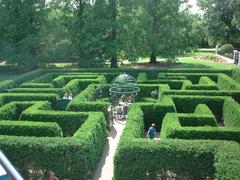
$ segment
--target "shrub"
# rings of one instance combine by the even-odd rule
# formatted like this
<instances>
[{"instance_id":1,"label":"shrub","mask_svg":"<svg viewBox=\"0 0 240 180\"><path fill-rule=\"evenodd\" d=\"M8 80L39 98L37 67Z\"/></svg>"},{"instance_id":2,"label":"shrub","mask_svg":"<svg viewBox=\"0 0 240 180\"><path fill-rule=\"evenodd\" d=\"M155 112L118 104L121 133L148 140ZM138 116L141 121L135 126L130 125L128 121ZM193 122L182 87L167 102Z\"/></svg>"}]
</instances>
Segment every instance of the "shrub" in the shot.
<instances>
[{"instance_id":1,"label":"shrub","mask_svg":"<svg viewBox=\"0 0 240 180\"><path fill-rule=\"evenodd\" d=\"M30 94L31 93L26 94L26 93L4 93L0 94L0 103L5 104L14 101L47 101L51 102L54 107L56 106L56 102L57 96L56 94L51 94L37 93L39 94L34 93Z\"/></svg>"},{"instance_id":2,"label":"shrub","mask_svg":"<svg viewBox=\"0 0 240 180\"><path fill-rule=\"evenodd\" d=\"M44 71L40 69L39 70L35 70L31 72L23 74L24 75L20 75L15 78L14 78L11 80L4 81L0 83L0 89L7 89L14 88L18 86L24 82L28 81L34 78L38 77L44 73Z\"/></svg>"},{"instance_id":3,"label":"shrub","mask_svg":"<svg viewBox=\"0 0 240 180\"><path fill-rule=\"evenodd\" d=\"M218 78L217 84L219 89L222 90L240 90L240 83L239 83L230 77L224 74L220 74L219 73Z\"/></svg>"},{"instance_id":4,"label":"shrub","mask_svg":"<svg viewBox=\"0 0 240 180\"><path fill-rule=\"evenodd\" d=\"M0 123L0 134L3 135L23 136L27 136L48 137L62 137L62 131L60 127L59 127L57 123L45 123L41 122L21 121L5 121L1 120Z\"/></svg>"},{"instance_id":5,"label":"shrub","mask_svg":"<svg viewBox=\"0 0 240 180\"><path fill-rule=\"evenodd\" d=\"M47 110L43 110L43 106L47 106L49 104L45 104L48 102L39 102L34 105L23 111L20 117L20 120L36 121L45 122L56 122L60 126L63 131L64 136L72 136L79 127L84 123L88 116L88 114L86 113L75 112L55 111L51 111L51 109Z\"/></svg>"},{"instance_id":6,"label":"shrub","mask_svg":"<svg viewBox=\"0 0 240 180\"><path fill-rule=\"evenodd\" d=\"M223 115L224 125L227 127L240 127L240 105L238 103L231 99L227 99L224 101L223 108Z\"/></svg>"},{"instance_id":7,"label":"shrub","mask_svg":"<svg viewBox=\"0 0 240 180\"><path fill-rule=\"evenodd\" d=\"M240 83L240 69L238 68L235 69L234 68L231 76L231 77L235 80Z\"/></svg>"},{"instance_id":8,"label":"shrub","mask_svg":"<svg viewBox=\"0 0 240 180\"><path fill-rule=\"evenodd\" d=\"M188 115L184 115L180 114L181 115L173 114L167 114L164 119L163 122L163 126L161 132L161 138L164 139L189 139L187 140L194 139L203 139L224 140L230 140L240 142L240 128L220 128L216 127L216 122L213 116L200 115L197 116L192 114Z\"/></svg>"},{"instance_id":9,"label":"shrub","mask_svg":"<svg viewBox=\"0 0 240 180\"><path fill-rule=\"evenodd\" d=\"M189 96L183 95L185 96L175 95L171 95L169 96L173 99L173 103L174 101L178 113L193 113L198 105L201 104L206 104L211 110L217 118L222 117L222 110L224 101L226 97L222 97L216 96L217 97L211 96Z\"/></svg>"},{"instance_id":10,"label":"shrub","mask_svg":"<svg viewBox=\"0 0 240 180\"><path fill-rule=\"evenodd\" d=\"M60 95L64 94L63 93L63 90L59 88L14 88L16 89L12 89L8 92L17 93L54 93Z\"/></svg>"},{"instance_id":11,"label":"shrub","mask_svg":"<svg viewBox=\"0 0 240 180\"><path fill-rule=\"evenodd\" d=\"M233 53L234 48L233 45L229 44L226 44L222 45L220 49L218 51L219 54L222 54Z\"/></svg>"},{"instance_id":12,"label":"shrub","mask_svg":"<svg viewBox=\"0 0 240 180\"><path fill-rule=\"evenodd\" d=\"M137 77L137 82L140 83L148 80L147 74L145 73L139 73Z\"/></svg>"},{"instance_id":13,"label":"shrub","mask_svg":"<svg viewBox=\"0 0 240 180\"><path fill-rule=\"evenodd\" d=\"M22 88L53 88L53 85L50 83L24 83L19 86Z\"/></svg>"}]
</instances>

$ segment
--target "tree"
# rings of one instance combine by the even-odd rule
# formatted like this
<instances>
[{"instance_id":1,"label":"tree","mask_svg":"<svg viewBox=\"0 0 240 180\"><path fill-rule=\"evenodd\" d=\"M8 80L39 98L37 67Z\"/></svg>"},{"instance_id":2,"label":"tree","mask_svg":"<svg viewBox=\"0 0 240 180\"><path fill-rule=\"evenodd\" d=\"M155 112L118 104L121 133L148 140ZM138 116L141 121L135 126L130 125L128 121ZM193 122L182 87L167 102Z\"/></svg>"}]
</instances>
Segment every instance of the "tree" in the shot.
<instances>
[{"instance_id":1,"label":"tree","mask_svg":"<svg viewBox=\"0 0 240 180\"><path fill-rule=\"evenodd\" d=\"M239 0L227 0L223 1L215 0L199 0L199 6L203 9L204 13L204 18L206 19L207 23L208 36L209 38L210 44L214 44L221 43L221 44L230 43L236 46L240 46L240 30L238 26L237 25L237 19L236 21L239 11Z\"/></svg>"},{"instance_id":2,"label":"tree","mask_svg":"<svg viewBox=\"0 0 240 180\"><path fill-rule=\"evenodd\" d=\"M12 1L6 0L1 0L0 3L0 46L2 50L2 55L4 59L11 63L16 63L21 65L32 64L37 64L37 55L39 51L40 44L39 37L39 31L43 20L45 16L45 0L16 0Z\"/></svg>"}]
</instances>

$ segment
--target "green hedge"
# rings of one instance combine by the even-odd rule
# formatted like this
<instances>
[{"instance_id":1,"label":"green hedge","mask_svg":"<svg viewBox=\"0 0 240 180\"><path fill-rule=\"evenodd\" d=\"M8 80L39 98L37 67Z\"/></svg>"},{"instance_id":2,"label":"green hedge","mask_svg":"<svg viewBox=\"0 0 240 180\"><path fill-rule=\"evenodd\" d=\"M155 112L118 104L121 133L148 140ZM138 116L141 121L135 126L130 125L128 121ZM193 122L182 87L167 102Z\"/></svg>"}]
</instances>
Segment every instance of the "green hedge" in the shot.
<instances>
[{"instance_id":1,"label":"green hedge","mask_svg":"<svg viewBox=\"0 0 240 180\"><path fill-rule=\"evenodd\" d=\"M47 101L51 102L54 107L56 106L57 95L55 94L51 94L37 93L39 94L33 93L7 93L3 93L1 94L0 95L0 103L2 104L6 104L13 101Z\"/></svg>"},{"instance_id":2,"label":"green hedge","mask_svg":"<svg viewBox=\"0 0 240 180\"><path fill-rule=\"evenodd\" d=\"M107 140L106 125L103 114L101 113L89 113L88 118L78 131L73 135L75 136L70 138L44 137L27 137L5 136L0 135L0 148L7 156L14 165L27 180L29 176L29 170L33 170L37 172L41 170L48 172L50 171L55 172L57 176L61 179L68 178L68 179L79 180L79 179L86 180L91 177L99 159L100 159L106 140Z\"/></svg>"},{"instance_id":3,"label":"green hedge","mask_svg":"<svg viewBox=\"0 0 240 180\"><path fill-rule=\"evenodd\" d=\"M218 78L217 84L219 89L224 90L240 90L240 83L239 83L230 77L224 74L220 74L219 73Z\"/></svg>"},{"instance_id":4,"label":"green hedge","mask_svg":"<svg viewBox=\"0 0 240 180\"><path fill-rule=\"evenodd\" d=\"M0 83L0 89L9 89L14 88L18 86L24 82L28 81L34 78L41 76L43 73L44 75L44 70L38 69L40 70L35 70L31 72L23 74L24 75L20 75L15 78L14 78L11 80L4 81Z\"/></svg>"},{"instance_id":5,"label":"green hedge","mask_svg":"<svg viewBox=\"0 0 240 180\"><path fill-rule=\"evenodd\" d=\"M57 77L58 73L48 73L46 74L41 76L30 81L27 82L31 83L51 83L53 79Z\"/></svg>"},{"instance_id":6,"label":"green hedge","mask_svg":"<svg viewBox=\"0 0 240 180\"><path fill-rule=\"evenodd\" d=\"M233 127L231 128L225 127L227 128L220 128L216 127L216 123L212 118L211 120L211 116L204 116L202 115L197 118L196 117L198 116L194 115L188 115L189 118L186 127L186 116L184 116L170 113L165 116L165 117L163 121L163 126L161 132L161 139L189 139L187 140L196 139L202 139L223 140L227 140L240 142L240 128ZM185 124L182 124L183 120L184 117Z\"/></svg>"},{"instance_id":7,"label":"green hedge","mask_svg":"<svg viewBox=\"0 0 240 180\"><path fill-rule=\"evenodd\" d=\"M213 114L207 115L209 114L178 114L179 121L182 127L183 126L191 127L206 126L217 127L217 123L214 115Z\"/></svg>"},{"instance_id":8,"label":"green hedge","mask_svg":"<svg viewBox=\"0 0 240 180\"><path fill-rule=\"evenodd\" d=\"M148 80L147 74L145 73L139 73L137 77L137 83L140 83Z\"/></svg>"},{"instance_id":9,"label":"green hedge","mask_svg":"<svg viewBox=\"0 0 240 180\"><path fill-rule=\"evenodd\" d=\"M53 88L53 85L50 83L24 83L19 86L22 88Z\"/></svg>"},{"instance_id":10,"label":"green hedge","mask_svg":"<svg viewBox=\"0 0 240 180\"><path fill-rule=\"evenodd\" d=\"M189 71L190 72L178 73L159 73L158 78L159 79L174 79L183 80L187 80L191 81L194 85L195 84L199 83L201 77L204 76L209 77L211 80L216 81L217 81L217 76L219 75L215 72L217 71L210 73L192 73ZM228 72L227 74L229 74Z\"/></svg>"},{"instance_id":11,"label":"green hedge","mask_svg":"<svg viewBox=\"0 0 240 180\"><path fill-rule=\"evenodd\" d=\"M177 176L176 179L183 179L188 178L195 179L210 178L227 179L228 176L234 179L238 179L240 176L239 172L240 158L240 148L239 144L231 142L221 141L197 140L187 141L189 140L169 140L153 141L142 139L141 138L145 137L144 132L144 121L142 108L136 104L129 110L127 123L120 140L114 160L114 180L120 180L137 179L141 180L148 179L156 179L160 177L163 179L168 179L167 175L170 171ZM172 118L167 122L172 122L173 117L179 118L175 112L172 116L171 114L167 117ZM179 121L177 121L180 125Z\"/></svg>"},{"instance_id":12,"label":"green hedge","mask_svg":"<svg viewBox=\"0 0 240 180\"><path fill-rule=\"evenodd\" d=\"M239 171L240 158L239 157L240 153L239 152L240 149L237 143L222 141L212 141L200 140L194 141L180 140L152 141L140 139L122 143L115 156L114 165L114 176L115 180L123 180L136 179L140 180L151 179L156 179L160 177L163 179L172 178L166 175L171 172L177 176L176 179L203 179L216 177L218 179L236 179L240 178Z\"/></svg>"},{"instance_id":13,"label":"green hedge","mask_svg":"<svg viewBox=\"0 0 240 180\"><path fill-rule=\"evenodd\" d=\"M185 81L186 80L148 80L146 81L142 81L141 84L168 84L171 89L181 89L182 86Z\"/></svg>"},{"instance_id":14,"label":"green hedge","mask_svg":"<svg viewBox=\"0 0 240 180\"><path fill-rule=\"evenodd\" d=\"M0 108L0 120L18 120L20 115L22 112L22 111L31 106L35 103L33 102L13 102L9 103L1 107Z\"/></svg>"},{"instance_id":15,"label":"green hedge","mask_svg":"<svg viewBox=\"0 0 240 180\"><path fill-rule=\"evenodd\" d=\"M198 106L197 104L196 110L195 108L194 114L207 115L213 115L214 117L214 115L207 105L205 104L199 104Z\"/></svg>"},{"instance_id":16,"label":"green hedge","mask_svg":"<svg viewBox=\"0 0 240 180\"><path fill-rule=\"evenodd\" d=\"M228 96L233 98L238 102L240 103L240 91L238 90L217 90L219 91L213 90L164 90L159 97L160 99L166 95L175 95L192 96Z\"/></svg>"},{"instance_id":17,"label":"green hedge","mask_svg":"<svg viewBox=\"0 0 240 180\"><path fill-rule=\"evenodd\" d=\"M206 76L202 76L199 81L199 84L212 85L216 85L216 82L215 82L208 77Z\"/></svg>"},{"instance_id":18,"label":"green hedge","mask_svg":"<svg viewBox=\"0 0 240 180\"><path fill-rule=\"evenodd\" d=\"M171 100L171 99L166 100L169 102L165 103L160 102L156 103L135 103L140 106L142 111L144 112L144 125L146 130L150 127L152 123L155 123L158 130L162 129L161 128L162 121L167 112L176 112L175 106Z\"/></svg>"},{"instance_id":19,"label":"green hedge","mask_svg":"<svg viewBox=\"0 0 240 180\"><path fill-rule=\"evenodd\" d=\"M3 135L23 136L28 136L45 137L62 137L62 131L60 127L59 127L57 123L36 122L26 121L5 121L1 120L0 123L0 134Z\"/></svg>"},{"instance_id":20,"label":"green hedge","mask_svg":"<svg viewBox=\"0 0 240 180\"><path fill-rule=\"evenodd\" d=\"M175 104L178 113L193 113L198 105L201 104L206 104L211 110L217 118L218 120L221 116L222 117L223 104L225 100L228 97L214 96L189 96L183 95L185 96L175 95L170 95L170 96Z\"/></svg>"},{"instance_id":21,"label":"green hedge","mask_svg":"<svg viewBox=\"0 0 240 180\"><path fill-rule=\"evenodd\" d=\"M219 48L218 53L221 54L233 53L234 48L233 45L229 44L225 44L223 45Z\"/></svg>"},{"instance_id":22,"label":"green hedge","mask_svg":"<svg viewBox=\"0 0 240 180\"><path fill-rule=\"evenodd\" d=\"M48 102L39 102L32 106L30 107L21 113L20 120L36 121L45 122L56 122L62 129L64 136L72 136L79 127L84 123L88 116L88 114L87 113L77 112L56 111L51 111L51 109L47 110L43 110L42 111L41 106L47 106Z\"/></svg>"},{"instance_id":23,"label":"green hedge","mask_svg":"<svg viewBox=\"0 0 240 180\"><path fill-rule=\"evenodd\" d=\"M11 89L10 92L13 93L54 93L59 95L63 95L63 90L60 88L14 88L16 89Z\"/></svg>"},{"instance_id":24,"label":"green hedge","mask_svg":"<svg viewBox=\"0 0 240 180\"><path fill-rule=\"evenodd\" d=\"M86 171L90 168L92 173L93 173L97 163L99 160L102 154L105 145L107 140L106 120L105 119L103 113L98 112L96 113L90 113L87 120L85 122L82 126L73 136L74 137L78 138L85 143L85 158L87 166Z\"/></svg>"},{"instance_id":25,"label":"green hedge","mask_svg":"<svg viewBox=\"0 0 240 180\"><path fill-rule=\"evenodd\" d=\"M231 77L235 80L240 83L240 69L238 68L235 69L234 68L231 76Z\"/></svg>"},{"instance_id":26,"label":"green hedge","mask_svg":"<svg viewBox=\"0 0 240 180\"><path fill-rule=\"evenodd\" d=\"M224 123L226 127L240 127L240 105L236 102L231 99L227 99L224 101L223 108L223 117Z\"/></svg>"},{"instance_id":27,"label":"green hedge","mask_svg":"<svg viewBox=\"0 0 240 180\"><path fill-rule=\"evenodd\" d=\"M98 75L90 75L92 74L88 75L81 74L77 75L61 75L56 78L52 81L53 86L56 88L60 88L64 86L72 80L75 79L94 79L98 78Z\"/></svg>"},{"instance_id":28,"label":"green hedge","mask_svg":"<svg viewBox=\"0 0 240 180\"><path fill-rule=\"evenodd\" d=\"M186 86L185 89L188 90L218 90L218 89L217 85L189 85L191 86Z\"/></svg>"}]
</instances>

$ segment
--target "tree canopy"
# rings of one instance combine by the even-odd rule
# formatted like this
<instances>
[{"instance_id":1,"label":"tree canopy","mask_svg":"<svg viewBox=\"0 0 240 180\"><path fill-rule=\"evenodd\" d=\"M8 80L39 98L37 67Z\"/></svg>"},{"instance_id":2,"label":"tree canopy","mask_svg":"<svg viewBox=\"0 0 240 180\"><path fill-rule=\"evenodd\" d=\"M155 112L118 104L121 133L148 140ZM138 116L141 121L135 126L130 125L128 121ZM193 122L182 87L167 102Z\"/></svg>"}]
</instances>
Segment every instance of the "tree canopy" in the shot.
<instances>
[{"instance_id":1,"label":"tree canopy","mask_svg":"<svg viewBox=\"0 0 240 180\"><path fill-rule=\"evenodd\" d=\"M41 62L78 62L82 65L90 66L95 65L98 67L109 61L112 67L117 67L118 60L122 60L137 61L140 57L149 58L150 63L155 63L158 57L164 58L170 61L174 61L177 55L186 50L217 43L231 43L234 45L239 46L240 37L239 0L228 0L224 1L212 0L199 0L199 6L204 10L204 16L191 14L188 9L184 0L84 0L0 0L0 58L5 60L9 63L15 63L19 65L34 64Z\"/></svg>"}]
</instances>

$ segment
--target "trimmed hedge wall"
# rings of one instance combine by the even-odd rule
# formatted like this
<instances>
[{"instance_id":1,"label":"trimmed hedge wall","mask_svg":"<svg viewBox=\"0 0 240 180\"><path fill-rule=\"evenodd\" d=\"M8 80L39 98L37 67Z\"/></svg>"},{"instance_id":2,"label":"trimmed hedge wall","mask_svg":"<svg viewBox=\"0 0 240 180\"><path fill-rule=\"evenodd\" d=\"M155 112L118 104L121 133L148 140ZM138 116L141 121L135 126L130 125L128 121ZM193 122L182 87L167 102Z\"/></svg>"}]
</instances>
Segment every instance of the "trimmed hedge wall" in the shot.
<instances>
[{"instance_id":1,"label":"trimmed hedge wall","mask_svg":"<svg viewBox=\"0 0 240 180\"><path fill-rule=\"evenodd\" d=\"M85 180L89 179L94 174L92 173L96 167L97 163L101 156L101 154L107 139L106 123L104 117L102 113L89 113L88 119L84 123L81 127L74 135L75 136L70 138L44 137L26 137L6 136L0 135L0 148L7 156L10 160L25 178L28 179L29 175L29 170L42 170L47 172L50 171L55 172L60 179L69 178L76 180L80 179Z\"/></svg>"},{"instance_id":2,"label":"trimmed hedge wall","mask_svg":"<svg viewBox=\"0 0 240 180\"><path fill-rule=\"evenodd\" d=\"M194 96L228 96L233 98L238 102L240 103L240 91L238 90L228 90L220 91L210 90L212 91L206 90L174 90L164 90L159 97L160 99L166 95L173 95Z\"/></svg>"},{"instance_id":3,"label":"trimmed hedge wall","mask_svg":"<svg viewBox=\"0 0 240 180\"><path fill-rule=\"evenodd\" d=\"M46 102L39 102L32 106L30 107L21 113L20 120L36 121L45 122L56 122L61 128L63 132L64 136L72 136L76 131L84 123L88 116L88 114L86 113L80 112L76 112L56 111L51 111L51 109L46 109L46 107L50 106L50 103Z\"/></svg>"},{"instance_id":4,"label":"trimmed hedge wall","mask_svg":"<svg viewBox=\"0 0 240 180\"><path fill-rule=\"evenodd\" d=\"M231 77L235 80L240 83L240 69L238 68L237 68L233 70L232 73Z\"/></svg>"},{"instance_id":5,"label":"trimmed hedge wall","mask_svg":"<svg viewBox=\"0 0 240 180\"><path fill-rule=\"evenodd\" d=\"M18 88L14 89L11 89L10 92L13 93L54 93L60 95L64 94L63 93L63 90L59 88Z\"/></svg>"},{"instance_id":6,"label":"trimmed hedge wall","mask_svg":"<svg viewBox=\"0 0 240 180\"><path fill-rule=\"evenodd\" d=\"M195 123L194 122L190 123L191 127L187 126L182 126L182 119L181 115L176 114L168 113L165 117L163 121L163 126L161 132L161 139L189 139L187 140L194 139L202 139L223 140L227 140L240 142L240 128L232 127L234 128L223 128L213 127L216 126L216 122L210 117L212 116L203 116L196 119L196 115L190 115L192 116L189 122L192 120L193 121L199 121Z\"/></svg>"},{"instance_id":7,"label":"trimmed hedge wall","mask_svg":"<svg viewBox=\"0 0 240 180\"><path fill-rule=\"evenodd\" d=\"M206 104L211 110L217 118L222 117L222 112L224 100L229 97L213 96L184 96L174 95L170 95L170 96L175 104L178 113L193 113L198 105L201 104Z\"/></svg>"},{"instance_id":8,"label":"trimmed hedge wall","mask_svg":"<svg viewBox=\"0 0 240 180\"><path fill-rule=\"evenodd\" d=\"M176 174L178 180L186 178L195 179L215 178L220 180L227 179L236 179L240 178L239 169L240 159L239 144L231 142L221 141L212 141L200 140L194 141L180 140L152 141L140 139L138 140L124 141L118 149L114 163L114 174L115 180L123 180L136 179L140 180L151 179L157 179L157 175L164 179L171 178L166 175L170 173Z\"/></svg>"},{"instance_id":9,"label":"trimmed hedge wall","mask_svg":"<svg viewBox=\"0 0 240 180\"><path fill-rule=\"evenodd\" d=\"M19 75L18 77L14 78L11 80L4 81L0 83L0 89L9 89L14 88L25 82L37 77L38 77L44 74L44 70L40 69L36 70L35 70L31 72L23 74L24 75Z\"/></svg>"},{"instance_id":10,"label":"trimmed hedge wall","mask_svg":"<svg viewBox=\"0 0 240 180\"><path fill-rule=\"evenodd\" d=\"M51 94L37 93L39 94L34 93L30 94L31 93L26 94L28 93L3 93L1 94L0 95L0 103L1 105L14 101L47 101L51 102L54 107L56 106L57 95L55 94Z\"/></svg>"},{"instance_id":11,"label":"trimmed hedge wall","mask_svg":"<svg viewBox=\"0 0 240 180\"><path fill-rule=\"evenodd\" d=\"M23 136L28 136L45 137L61 137L63 136L61 128L59 127L57 123L52 123L24 121L5 121L1 120L0 123L0 134L3 135Z\"/></svg>"},{"instance_id":12,"label":"trimmed hedge wall","mask_svg":"<svg viewBox=\"0 0 240 180\"><path fill-rule=\"evenodd\" d=\"M191 140L193 141L183 140L171 140L151 141L143 139L138 139L144 137L143 114L140 107L134 105L129 112L126 126L121 137L115 157L114 162L114 178L117 180L140 179L155 179L160 176L164 179L167 179L167 175L169 171L177 175L177 178L188 178L197 179L209 177L221 179L226 179L226 177L230 177L239 178L240 176L239 172L240 156L240 149L239 144L231 142L221 141Z\"/></svg>"},{"instance_id":13,"label":"trimmed hedge wall","mask_svg":"<svg viewBox=\"0 0 240 180\"><path fill-rule=\"evenodd\" d=\"M240 127L240 105L236 102L231 99L226 99L223 105L223 115L224 125L227 127Z\"/></svg>"},{"instance_id":14,"label":"trimmed hedge wall","mask_svg":"<svg viewBox=\"0 0 240 180\"><path fill-rule=\"evenodd\" d=\"M230 77L224 74L220 74L219 73L218 78L217 84L219 89L224 90L240 90L240 83L239 83Z\"/></svg>"},{"instance_id":15,"label":"trimmed hedge wall","mask_svg":"<svg viewBox=\"0 0 240 180\"><path fill-rule=\"evenodd\" d=\"M50 83L24 83L19 86L22 88L53 88L53 85Z\"/></svg>"}]
</instances>

